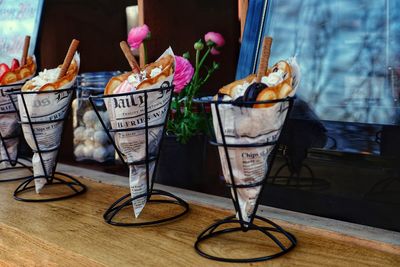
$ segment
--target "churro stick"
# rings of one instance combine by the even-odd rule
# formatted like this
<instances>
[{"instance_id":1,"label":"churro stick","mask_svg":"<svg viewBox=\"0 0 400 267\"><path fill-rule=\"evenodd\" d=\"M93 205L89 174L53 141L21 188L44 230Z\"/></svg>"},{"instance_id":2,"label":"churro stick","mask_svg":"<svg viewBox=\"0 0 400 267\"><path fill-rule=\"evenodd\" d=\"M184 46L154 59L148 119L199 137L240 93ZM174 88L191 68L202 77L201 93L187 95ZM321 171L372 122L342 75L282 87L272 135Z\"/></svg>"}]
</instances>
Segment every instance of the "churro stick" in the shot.
<instances>
[{"instance_id":1,"label":"churro stick","mask_svg":"<svg viewBox=\"0 0 400 267\"><path fill-rule=\"evenodd\" d=\"M79 41L75 39L73 39L71 43L65 58L61 68L61 70L59 74L58 79L61 79L66 73L70 65L76 51L79 44Z\"/></svg>"},{"instance_id":2,"label":"churro stick","mask_svg":"<svg viewBox=\"0 0 400 267\"><path fill-rule=\"evenodd\" d=\"M265 74L266 69L268 68L268 64L272 42L272 37L264 37L262 48L262 52L259 64L258 69L256 80L256 83L260 83L262 78Z\"/></svg>"},{"instance_id":3,"label":"churro stick","mask_svg":"<svg viewBox=\"0 0 400 267\"><path fill-rule=\"evenodd\" d=\"M21 66L24 66L26 63L27 56L29 48L30 42L30 36L29 35L25 36L25 37L23 49L23 52L21 60Z\"/></svg>"},{"instance_id":4,"label":"churro stick","mask_svg":"<svg viewBox=\"0 0 400 267\"><path fill-rule=\"evenodd\" d=\"M138 73L140 72L140 68L135 58L132 54L130 49L128 45L125 41L121 41L120 44L121 49L123 52L131 68L133 73Z\"/></svg>"}]
</instances>

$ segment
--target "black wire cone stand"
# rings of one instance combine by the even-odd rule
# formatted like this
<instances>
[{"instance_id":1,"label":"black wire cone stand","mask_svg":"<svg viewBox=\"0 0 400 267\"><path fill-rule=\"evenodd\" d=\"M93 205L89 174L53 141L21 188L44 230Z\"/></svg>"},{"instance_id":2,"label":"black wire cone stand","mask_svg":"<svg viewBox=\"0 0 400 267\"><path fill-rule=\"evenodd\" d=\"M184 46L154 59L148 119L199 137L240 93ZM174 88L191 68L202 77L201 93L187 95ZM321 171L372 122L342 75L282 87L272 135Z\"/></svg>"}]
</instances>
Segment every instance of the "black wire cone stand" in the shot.
<instances>
[{"instance_id":1,"label":"black wire cone stand","mask_svg":"<svg viewBox=\"0 0 400 267\"><path fill-rule=\"evenodd\" d=\"M8 163L12 166L0 168L0 173L4 175L5 173L9 173L8 171L20 170L23 169L27 170L32 173L31 167L20 161L19 158L27 160L26 158L18 157L18 153L16 159L11 159L11 157L6 144L7 140L21 137L20 136L20 128L18 134L10 136L4 136L0 131L0 139L7 158L0 160L0 164L3 163ZM12 101L11 97L6 93L20 91L21 86L22 88L23 83L18 84L1 86L0 87L0 91L1 97L6 97ZM4 178L0 179L0 182L8 182L21 180L26 179L31 177L31 175L27 175L29 176L24 176L12 177L4 179ZM19 115L18 111L13 104L13 110L0 110L0 114L9 114L16 113L18 117Z\"/></svg>"},{"instance_id":2,"label":"black wire cone stand","mask_svg":"<svg viewBox=\"0 0 400 267\"><path fill-rule=\"evenodd\" d=\"M58 93L61 98L63 93L72 94L74 90L74 87L67 89L61 89L53 91L31 91L23 92L21 91L9 93L9 95L19 95L21 98L23 106L26 112L28 122L23 122L20 118L19 123L22 124L28 124L30 128L35 145L37 149L32 149L35 154L36 152L39 156L44 175L32 176L19 185L14 192L14 198L19 201L30 202L47 202L67 199L85 193L87 189L85 185L70 175L60 172L56 172L59 152L57 155L51 175L47 173L42 153L58 151L60 144L52 149L40 149L38 141L34 129L34 125L60 122L64 122L68 117L70 110L72 99L71 95L69 101L64 117L56 119L39 121L33 121L28 111L29 110L27 106L25 96L31 94L49 94ZM48 197L44 196L47 194L34 194L34 197L28 197L22 195L27 194L28 196L30 192L34 192L35 188L34 181L41 178L46 178L46 183L43 188L55 187L67 189L67 193L63 192L61 195ZM15 108L18 104L11 98ZM63 133L61 136L61 141L62 139ZM50 194L54 195L55 193Z\"/></svg>"},{"instance_id":3,"label":"black wire cone stand","mask_svg":"<svg viewBox=\"0 0 400 267\"><path fill-rule=\"evenodd\" d=\"M217 142L215 137L209 142L213 145L223 148L225 155L231 179L231 183L227 183L227 187L231 189L231 197L237 216L233 215L217 221L200 233L195 242L194 247L197 253L206 258L218 261L228 262L243 263L257 262L269 260L284 255L293 249L296 245L297 241L294 235L286 231L281 227L275 223L265 218L256 215L262 192L277 152L279 141L249 144L230 144L226 142L219 106L222 105L250 106L257 104L287 103L287 110L285 120L286 123L290 111L293 105L294 98L289 98L267 101L250 101L238 103L230 101L203 99L196 99L196 103L202 104L202 109L205 114L206 106L210 104L215 105L215 109L221 135L222 143ZM229 233L240 232L246 233L250 231L257 231L275 244L279 252L273 253L263 256L248 258L231 258L213 255L207 252L202 248L202 244L206 241ZM260 182L249 184L236 184L235 181L232 164L230 160L228 148L268 147L266 146L274 146L268 158L268 169L264 179ZM237 188L251 188L258 186L262 186L253 211L249 217L250 221L245 221L239 205ZM260 226L254 220L256 219L264 224L269 224L266 226ZM211 132L213 128L209 125ZM231 226L236 224L238 226Z\"/></svg>"},{"instance_id":4,"label":"black wire cone stand","mask_svg":"<svg viewBox=\"0 0 400 267\"><path fill-rule=\"evenodd\" d=\"M160 151L164 137L171 103L173 87L167 86L161 86L161 88L150 89L146 90L127 93L98 96L90 96L89 98L90 102L108 137L119 157L124 164L127 164L124 159L122 152L118 148L112 136L114 133L123 132L129 132L145 130L145 159L128 163L131 165L141 165L146 164L146 170L147 192L132 198L130 192L117 200L107 209L103 215L103 217L106 223L116 226L126 226L135 227L156 225L172 221L177 219L189 212L189 204L182 199L169 192L153 188L154 184L154 177L156 172ZM118 129L111 129L106 125L97 108L96 101L103 101L107 98L126 96L134 97L134 95L143 95L145 112L144 115L145 126L141 127ZM169 204L181 206L182 211L169 217L159 219L134 222L128 222L118 221L115 216L125 208L132 208L133 201L146 196L146 205L154 203L163 204ZM148 121L149 117L148 102L148 93L159 91L170 94L168 105L168 109L165 121L162 123L149 125ZM149 128L163 127L161 140L158 146L158 150L156 154L150 156L149 149ZM150 170L149 165L151 162L155 162L153 176L150 180ZM159 196L164 197L161 199L152 199L153 196Z\"/></svg>"}]
</instances>

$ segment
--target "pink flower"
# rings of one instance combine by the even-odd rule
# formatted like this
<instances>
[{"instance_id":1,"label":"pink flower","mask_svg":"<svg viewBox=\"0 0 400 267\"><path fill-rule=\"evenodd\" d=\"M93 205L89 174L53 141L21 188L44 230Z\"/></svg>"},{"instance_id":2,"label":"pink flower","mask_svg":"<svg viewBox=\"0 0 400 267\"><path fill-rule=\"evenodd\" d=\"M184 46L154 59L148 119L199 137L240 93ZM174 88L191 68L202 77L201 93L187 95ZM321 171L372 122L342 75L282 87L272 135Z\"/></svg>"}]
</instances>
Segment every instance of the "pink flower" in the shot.
<instances>
[{"instance_id":1,"label":"pink flower","mask_svg":"<svg viewBox=\"0 0 400 267\"><path fill-rule=\"evenodd\" d=\"M214 43L215 43L216 47L222 47L225 43L225 41L223 37L220 33L214 32L207 32L209 33L205 34L204 38L206 42L210 41Z\"/></svg>"},{"instance_id":2,"label":"pink flower","mask_svg":"<svg viewBox=\"0 0 400 267\"><path fill-rule=\"evenodd\" d=\"M189 83L193 75L194 71L194 69L190 62L186 59L180 56L175 56L175 72L174 79L173 83L175 87L174 90L175 93L180 93L185 86Z\"/></svg>"},{"instance_id":3,"label":"pink flower","mask_svg":"<svg viewBox=\"0 0 400 267\"><path fill-rule=\"evenodd\" d=\"M144 24L141 26L135 27L131 29L128 35L127 42L128 40L128 43L132 49L138 49L142 43L144 39L145 39L149 36L150 32L150 31L147 25L145 24Z\"/></svg>"},{"instance_id":4,"label":"pink flower","mask_svg":"<svg viewBox=\"0 0 400 267\"><path fill-rule=\"evenodd\" d=\"M220 53L220 51L214 47L213 47L210 52L212 55L219 55Z\"/></svg>"}]
</instances>

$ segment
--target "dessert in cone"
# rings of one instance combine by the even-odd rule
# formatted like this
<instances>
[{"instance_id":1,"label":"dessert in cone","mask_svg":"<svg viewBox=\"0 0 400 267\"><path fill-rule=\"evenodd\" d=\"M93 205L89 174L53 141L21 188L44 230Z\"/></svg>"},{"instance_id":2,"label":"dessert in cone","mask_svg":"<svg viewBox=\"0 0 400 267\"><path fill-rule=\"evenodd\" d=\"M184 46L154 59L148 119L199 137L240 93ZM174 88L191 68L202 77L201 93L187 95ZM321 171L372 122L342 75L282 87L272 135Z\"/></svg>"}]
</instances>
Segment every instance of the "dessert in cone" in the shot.
<instances>
[{"instance_id":1,"label":"dessert in cone","mask_svg":"<svg viewBox=\"0 0 400 267\"><path fill-rule=\"evenodd\" d=\"M79 68L79 64L78 59L74 58L69 66L67 71L65 75L62 77L48 82L43 85L38 86L35 82L36 77L29 81L24 84L22 88L22 91L48 91L53 90L62 89L66 87L66 85L73 83L73 82L76 78L78 74ZM45 75L47 71L48 72L51 71L55 73L59 72L60 69L61 71L61 65L57 67L57 68L49 70L45 70L42 72L40 72L38 77L41 75Z\"/></svg>"},{"instance_id":2,"label":"dessert in cone","mask_svg":"<svg viewBox=\"0 0 400 267\"><path fill-rule=\"evenodd\" d=\"M217 142L222 144L224 134L226 144L241 144L241 147L229 147L225 150L222 146L218 147L223 172L226 182L230 184L240 185L249 187L232 187L231 191L233 199L238 203L237 217L247 222L252 220L266 174L269 168L269 157L275 146L268 144L278 140L282 128L288 111L289 102L285 101L273 103L262 103L248 104L251 102L283 99L295 95L300 75L299 68L294 58L280 61L268 69L268 62L270 47L272 39L264 38L263 49L257 74L252 74L245 78L226 85L220 89L214 100L231 101L232 104L212 104L213 123ZM216 112L217 108L219 112L219 120Z\"/></svg>"},{"instance_id":3,"label":"dessert in cone","mask_svg":"<svg viewBox=\"0 0 400 267\"><path fill-rule=\"evenodd\" d=\"M31 77L35 74L36 70L36 64L33 56L29 56L28 58L27 56L26 64L22 66L20 66L14 69L12 68L1 76L0 81L0 85L8 85L20 82L25 80Z\"/></svg>"},{"instance_id":4,"label":"dessert in cone","mask_svg":"<svg viewBox=\"0 0 400 267\"><path fill-rule=\"evenodd\" d=\"M59 146L61 142L61 137L64 123L63 119L67 114L73 93L72 90L67 90L60 93L58 90L71 88L74 84L76 78L78 74L80 63L80 58L76 50L79 41L73 40L62 65L53 69L46 69L41 72L35 77L25 83L21 89L22 93L18 95L18 101L23 133L28 144L35 152L32 158L32 162L35 186L36 192L39 193L47 182L47 179L51 179L54 173Z\"/></svg>"},{"instance_id":5,"label":"dessert in cone","mask_svg":"<svg viewBox=\"0 0 400 267\"><path fill-rule=\"evenodd\" d=\"M276 76L279 82L270 86L267 86L259 92L256 98L251 101L261 101L281 99L285 98L290 95L293 90L293 85L294 77L292 76L292 72L290 64L286 61L281 60L272 67L266 70L260 82L264 83L272 76ZM245 78L231 83L221 88L218 92L218 94L215 98L221 97L226 100L235 100L237 97L236 91L237 91L239 87L247 87L241 90L243 96L248 88L248 86L256 82L256 74L251 74ZM269 107L275 104L272 103L267 104L255 104L254 107L257 108Z\"/></svg>"},{"instance_id":6,"label":"dessert in cone","mask_svg":"<svg viewBox=\"0 0 400 267\"><path fill-rule=\"evenodd\" d=\"M0 95L0 131L3 138L3 144L0 143L0 160L4 160L4 162L0 164L6 167L12 166L9 161L15 162L17 158L19 139L19 132L18 115L14 105L13 105L12 101L16 101L16 95L8 96L5 93L11 90L20 90L21 84L33 76L36 71L36 64L34 56L28 56L30 37L26 35L24 44L21 62L14 58L9 66L4 63L0 63L0 86L1 90ZM13 136L14 138L9 138Z\"/></svg>"},{"instance_id":7,"label":"dessert in cone","mask_svg":"<svg viewBox=\"0 0 400 267\"><path fill-rule=\"evenodd\" d=\"M148 184L152 185L151 181L155 167L155 162L145 156L153 157L157 154L167 116L172 92L171 88L175 69L175 58L171 48L167 49L156 61L140 68L133 57L128 46L125 42L120 42L121 48L125 55L133 71L111 78L106 87L104 94L109 96L104 99L110 119L111 128L115 130L114 139L116 145L123 159L129 166L129 176L131 197L135 198L132 202L133 209L135 217L139 216L147 201L146 197L136 198L140 195L147 194L149 191ZM147 118L148 126L159 125L156 127L149 127L146 132L144 128L147 114ZM146 163L137 163L145 160L149 160L147 169ZM148 110L144 110L146 105L143 101L147 101ZM143 93L150 89L156 89L147 92L145 97ZM166 85L170 90L161 89Z\"/></svg>"},{"instance_id":8,"label":"dessert in cone","mask_svg":"<svg viewBox=\"0 0 400 267\"><path fill-rule=\"evenodd\" d=\"M115 77L111 78L106 87L104 91L105 95L114 94L116 90L123 82L128 80L129 76L137 75L137 77L141 76L139 82L136 86L132 85L132 89L140 90L146 88L151 88L151 86L156 84L163 80L164 80L174 72L174 57L171 55L165 55L158 60L152 63L147 65L138 73L131 72L125 73ZM156 75L152 75L155 69L160 69Z\"/></svg>"}]
</instances>

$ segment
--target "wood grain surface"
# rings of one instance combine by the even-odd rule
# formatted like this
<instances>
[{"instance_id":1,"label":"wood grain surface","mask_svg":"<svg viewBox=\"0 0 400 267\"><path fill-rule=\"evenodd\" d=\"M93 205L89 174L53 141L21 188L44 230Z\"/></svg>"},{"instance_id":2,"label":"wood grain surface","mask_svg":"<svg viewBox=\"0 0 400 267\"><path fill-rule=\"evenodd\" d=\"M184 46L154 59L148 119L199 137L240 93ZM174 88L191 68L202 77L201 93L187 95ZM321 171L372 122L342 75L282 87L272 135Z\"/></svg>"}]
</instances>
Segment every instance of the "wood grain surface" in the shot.
<instances>
[{"instance_id":1,"label":"wood grain surface","mask_svg":"<svg viewBox=\"0 0 400 267\"><path fill-rule=\"evenodd\" d=\"M72 199L49 203L27 203L15 201L12 197L12 193L18 182L0 183L0 266L168 266L232 266L234 265L210 261L200 256L193 250L193 244L200 231L217 219L230 215L228 211L192 204L188 215L174 222L155 227L134 228L114 227L103 222L102 215L106 208L118 197L127 193L129 189L81 179L90 188L86 194ZM298 238L298 245L293 251L282 257L269 262L267 266L400 266L400 250L383 251L353 240L349 237L341 239L329 234L322 234L318 231L309 231L306 226L301 227L278 221ZM268 240L263 239L255 233L240 233L236 235L229 235L205 244L203 249L221 256L241 257L256 256L275 249ZM160 205L147 205L141 219L154 218L178 211L179 207ZM128 220L132 217L133 210L128 207L121 216ZM253 264L251 266L265 266L266 262Z\"/></svg>"}]
</instances>

